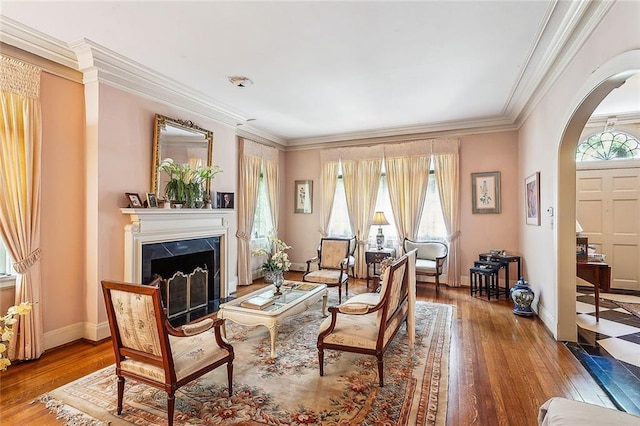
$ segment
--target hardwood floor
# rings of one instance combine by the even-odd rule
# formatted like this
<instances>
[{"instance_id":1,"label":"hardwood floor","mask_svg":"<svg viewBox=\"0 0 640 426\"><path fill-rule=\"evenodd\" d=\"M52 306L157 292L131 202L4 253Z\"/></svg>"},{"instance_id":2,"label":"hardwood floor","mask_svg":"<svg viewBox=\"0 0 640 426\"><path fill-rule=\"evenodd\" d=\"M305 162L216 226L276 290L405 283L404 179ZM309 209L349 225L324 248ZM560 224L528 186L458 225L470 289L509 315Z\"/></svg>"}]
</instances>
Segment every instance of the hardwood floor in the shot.
<instances>
[{"instance_id":1,"label":"hardwood floor","mask_svg":"<svg viewBox=\"0 0 640 426\"><path fill-rule=\"evenodd\" d=\"M468 288L452 289L442 285L437 296L433 285L419 284L417 299L455 305L449 371L449 393L447 419L447 425L536 425L538 407L551 396L560 396L610 407L614 406L603 391L563 344L555 341L538 318L518 317L511 312L512 304L505 300L490 302L469 296ZM0 425L26 424L51 425L61 424L43 405L31 402L39 395L113 363L113 353L110 340L97 344L78 342L45 352L39 360L12 365L6 372L0 373ZM349 295L367 291L365 280L350 279ZM239 288L239 295L255 290L260 284ZM288 272L287 279L299 279L300 273Z\"/></svg>"}]
</instances>

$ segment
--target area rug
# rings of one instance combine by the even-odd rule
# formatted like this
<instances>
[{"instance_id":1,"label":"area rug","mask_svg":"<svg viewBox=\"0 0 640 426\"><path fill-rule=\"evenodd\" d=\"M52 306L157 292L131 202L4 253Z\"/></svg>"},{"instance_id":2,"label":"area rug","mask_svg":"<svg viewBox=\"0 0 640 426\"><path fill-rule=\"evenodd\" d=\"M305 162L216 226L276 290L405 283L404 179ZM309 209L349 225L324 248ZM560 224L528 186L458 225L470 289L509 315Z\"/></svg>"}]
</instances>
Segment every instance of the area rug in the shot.
<instances>
[{"instance_id":1,"label":"area rug","mask_svg":"<svg viewBox=\"0 0 640 426\"><path fill-rule=\"evenodd\" d=\"M320 378L316 345L318 327L322 320L319 305L279 324L276 359L271 359L269 333L265 327L243 327L227 321L227 335L235 351L232 398L227 395L226 368L222 367L180 388L176 394L175 424L190 425L444 425L446 421L450 335L453 306L418 301L416 308L416 340L414 349L410 351L405 326L401 327L384 357L384 387L379 387L376 357L335 351L325 351L325 376ZM122 415L116 415L117 393L115 367L110 366L45 394L37 398L69 425L160 425L167 423L165 392L127 378Z\"/></svg>"},{"instance_id":2,"label":"area rug","mask_svg":"<svg viewBox=\"0 0 640 426\"><path fill-rule=\"evenodd\" d=\"M617 305L631 313L637 317L640 318L640 303L636 303L626 302L608 299L611 302Z\"/></svg>"}]
</instances>

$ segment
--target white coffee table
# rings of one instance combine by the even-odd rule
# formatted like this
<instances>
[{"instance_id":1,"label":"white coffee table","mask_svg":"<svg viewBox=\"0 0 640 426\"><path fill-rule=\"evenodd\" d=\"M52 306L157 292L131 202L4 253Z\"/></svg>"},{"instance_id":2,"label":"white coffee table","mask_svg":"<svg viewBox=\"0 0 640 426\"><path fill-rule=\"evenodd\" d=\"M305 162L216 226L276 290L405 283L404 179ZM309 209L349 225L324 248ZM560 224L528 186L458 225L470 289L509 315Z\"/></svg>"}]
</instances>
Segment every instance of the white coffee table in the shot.
<instances>
[{"instance_id":1,"label":"white coffee table","mask_svg":"<svg viewBox=\"0 0 640 426\"><path fill-rule=\"evenodd\" d=\"M271 357L276 358L275 344L277 336L277 329L278 323L291 316L303 312L315 304L322 298L322 315L326 317L327 293L327 285L285 280L281 289L282 295L274 296L275 287L271 285L221 305L216 317L247 326L263 325L269 329L271 341ZM275 297L275 303L260 310L240 306L242 302L257 296ZM223 325L222 332L226 339L226 331Z\"/></svg>"}]
</instances>

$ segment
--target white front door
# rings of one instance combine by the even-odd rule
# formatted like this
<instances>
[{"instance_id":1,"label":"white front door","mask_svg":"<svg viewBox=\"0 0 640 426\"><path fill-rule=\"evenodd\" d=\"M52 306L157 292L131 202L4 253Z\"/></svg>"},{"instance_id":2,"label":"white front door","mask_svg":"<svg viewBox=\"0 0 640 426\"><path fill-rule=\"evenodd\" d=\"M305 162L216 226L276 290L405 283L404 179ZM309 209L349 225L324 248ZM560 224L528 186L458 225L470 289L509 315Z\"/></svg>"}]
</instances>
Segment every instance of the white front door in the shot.
<instances>
[{"instance_id":1,"label":"white front door","mask_svg":"<svg viewBox=\"0 0 640 426\"><path fill-rule=\"evenodd\" d=\"M606 257L605 261L611 266L611 288L640 290L639 269L640 257L640 169L637 162L625 168L611 168L611 163L604 165L600 162L591 164L578 162L577 179L577 219L585 231L580 234L588 238L589 245L595 245L597 253L603 253Z\"/></svg>"}]
</instances>

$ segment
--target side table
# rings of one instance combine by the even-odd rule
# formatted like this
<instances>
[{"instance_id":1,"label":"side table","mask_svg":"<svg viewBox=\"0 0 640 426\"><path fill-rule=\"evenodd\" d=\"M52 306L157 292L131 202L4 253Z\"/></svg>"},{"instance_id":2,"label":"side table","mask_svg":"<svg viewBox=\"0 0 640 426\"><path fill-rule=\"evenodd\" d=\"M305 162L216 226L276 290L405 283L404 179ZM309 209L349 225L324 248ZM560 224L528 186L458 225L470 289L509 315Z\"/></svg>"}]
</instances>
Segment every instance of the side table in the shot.
<instances>
[{"instance_id":1,"label":"side table","mask_svg":"<svg viewBox=\"0 0 640 426\"><path fill-rule=\"evenodd\" d=\"M381 263L384 259L389 257L396 258L396 253L395 249L384 248L379 250L377 249L370 249L365 252L365 260L367 267L367 288L369 288L369 281L372 279L377 279L380 277L376 272L376 265ZM372 275L370 273L370 268L374 269Z\"/></svg>"}]
</instances>

